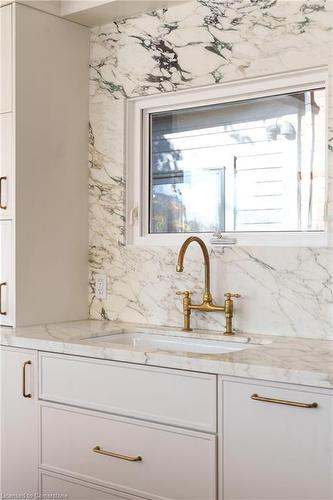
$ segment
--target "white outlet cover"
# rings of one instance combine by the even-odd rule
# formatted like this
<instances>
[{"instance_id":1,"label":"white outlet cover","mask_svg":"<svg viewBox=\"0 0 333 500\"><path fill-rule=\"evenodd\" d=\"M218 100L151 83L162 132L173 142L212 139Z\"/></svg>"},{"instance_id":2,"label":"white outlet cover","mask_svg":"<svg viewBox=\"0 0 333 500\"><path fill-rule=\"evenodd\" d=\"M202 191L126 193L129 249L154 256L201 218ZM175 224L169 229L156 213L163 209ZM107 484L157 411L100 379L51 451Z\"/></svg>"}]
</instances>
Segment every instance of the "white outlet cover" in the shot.
<instances>
[{"instance_id":1,"label":"white outlet cover","mask_svg":"<svg viewBox=\"0 0 333 500\"><path fill-rule=\"evenodd\" d=\"M107 277L105 273L97 273L99 274L95 274L95 297L98 299L106 299L107 295Z\"/></svg>"}]
</instances>

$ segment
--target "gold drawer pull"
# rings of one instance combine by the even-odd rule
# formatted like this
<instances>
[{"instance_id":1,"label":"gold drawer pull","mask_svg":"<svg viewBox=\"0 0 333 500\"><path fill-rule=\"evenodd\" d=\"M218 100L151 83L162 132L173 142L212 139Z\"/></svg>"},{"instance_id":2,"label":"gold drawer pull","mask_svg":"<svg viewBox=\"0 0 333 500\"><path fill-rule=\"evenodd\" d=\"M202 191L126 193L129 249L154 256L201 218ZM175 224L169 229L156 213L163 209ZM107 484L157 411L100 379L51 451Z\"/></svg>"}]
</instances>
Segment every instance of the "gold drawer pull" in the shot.
<instances>
[{"instance_id":1,"label":"gold drawer pull","mask_svg":"<svg viewBox=\"0 0 333 500\"><path fill-rule=\"evenodd\" d=\"M31 394L26 392L26 369L27 365L31 365L32 364L30 360L25 362L24 362L23 366L22 381L22 393L23 397L27 398L31 398L32 396Z\"/></svg>"},{"instance_id":2,"label":"gold drawer pull","mask_svg":"<svg viewBox=\"0 0 333 500\"><path fill-rule=\"evenodd\" d=\"M133 462L136 461L141 461L143 460L141 456L135 456L137 457L129 456L113 452L109 452L104 450L99 447L101 446L95 446L92 451L96 453L121 459L124 460Z\"/></svg>"},{"instance_id":3,"label":"gold drawer pull","mask_svg":"<svg viewBox=\"0 0 333 500\"><path fill-rule=\"evenodd\" d=\"M7 179L7 177L5 176L1 177L0 178L0 209L6 210L7 209L7 205L5 204L3 204L2 199L2 185L3 181L6 181Z\"/></svg>"},{"instance_id":4,"label":"gold drawer pull","mask_svg":"<svg viewBox=\"0 0 333 500\"><path fill-rule=\"evenodd\" d=\"M251 399L253 400L271 403L286 405L297 407L306 408L317 408L319 404L315 402L311 403L302 403L294 401L284 400L259 396L259 395L255 393L251 395Z\"/></svg>"},{"instance_id":5,"label":"gold drawer pull","mask_svg":"<svg viewBox=\"0 0 333 500\"><path fill-rule=\"evenodd\" d=\"M7 286L7 282L3 282L1 283L0 284L0 315L7 315L7 312L3 310L2 309L2 288L6 286Z\"/></svg>"}]
</instances>

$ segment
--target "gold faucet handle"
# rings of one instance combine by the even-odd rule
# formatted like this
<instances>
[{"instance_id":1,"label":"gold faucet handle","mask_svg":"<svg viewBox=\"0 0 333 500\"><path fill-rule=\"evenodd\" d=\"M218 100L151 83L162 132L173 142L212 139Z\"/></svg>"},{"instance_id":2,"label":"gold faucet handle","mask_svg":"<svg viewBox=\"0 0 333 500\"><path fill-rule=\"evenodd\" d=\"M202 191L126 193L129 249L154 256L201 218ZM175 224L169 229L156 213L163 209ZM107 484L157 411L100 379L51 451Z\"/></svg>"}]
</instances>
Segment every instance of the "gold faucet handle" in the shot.
<instances>
[{"instance_id":1,"label":"gold faucet handle","mask_svg":"<svg viewBox=\"0 0 333 500\"><path fill-rule=\"evenodd\" d=\"M193 292L187 291L189 290L183 291L177 290L176 293L176 295L184 295L185 298L189 298L192 293Z\"/></svg>"},{"instance_id":2,"label":"gold faucet handle","mask_svg":"<svg viewBox=\"0 0 333 500\"><path fill-rule=\"evenodd\" d=\"M225 293L224 296L227 300L230 300L232 298L240 298L241 296L241 295L237 293L235 294L229 293Z\"/></svg>"}]
</instances>

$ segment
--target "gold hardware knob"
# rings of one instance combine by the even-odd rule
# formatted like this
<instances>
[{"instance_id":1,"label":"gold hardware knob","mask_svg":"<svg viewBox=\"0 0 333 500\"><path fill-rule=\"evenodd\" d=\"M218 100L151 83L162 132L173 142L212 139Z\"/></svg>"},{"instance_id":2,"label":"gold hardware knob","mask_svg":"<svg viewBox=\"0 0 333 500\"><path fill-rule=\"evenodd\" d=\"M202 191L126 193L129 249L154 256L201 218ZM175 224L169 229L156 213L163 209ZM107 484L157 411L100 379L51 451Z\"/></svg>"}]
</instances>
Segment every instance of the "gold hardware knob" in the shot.
<instances>
[{"instance_id":1,"label":"gold hardware knob","mask_svg":"<svg viewBox=\"0 0 333 500\"><path fill-rule=\"evenodd\" d=\"M232 298L240 298L241 296L241 295L237 293L235 294L229 293L225 293L224 296L227 300L230 300Z\"/></svg>"}]
</instances>

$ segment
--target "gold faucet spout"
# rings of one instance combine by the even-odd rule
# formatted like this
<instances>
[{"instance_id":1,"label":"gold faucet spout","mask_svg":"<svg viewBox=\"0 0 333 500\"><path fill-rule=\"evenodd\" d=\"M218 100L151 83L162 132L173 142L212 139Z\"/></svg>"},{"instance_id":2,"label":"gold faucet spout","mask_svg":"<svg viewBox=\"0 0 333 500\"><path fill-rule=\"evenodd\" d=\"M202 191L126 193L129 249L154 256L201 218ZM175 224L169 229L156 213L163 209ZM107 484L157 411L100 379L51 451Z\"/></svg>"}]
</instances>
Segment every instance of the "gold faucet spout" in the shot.
<instances>
[{"instance_id":1,"label":"gold faucet spout","mask_svg":"<svg viewBox=\"0 0 333 500\"><path fill-rule=\"evenodd\" d=\"M220 305L214 304L210 289L210 262L207 248L203 240L195 236L191 236L185 240L180 249L177 262L176 269L177 272L183 272L184 268L184 257L188 247L193 242L197 242L202 250L204 261L205 280L204 291L201 304L193 304L188 289L184 292L177 291L177 295L183 295L183 309L184 323L183 330L188 332L192 331L190 323L191 311L195 310L203 312L224 312L226 321L226 335L232 335L233 333L232 321L233 317L233 297L237 298L241 296L238 294L225 293L225 298L224 305Z\"/></svg>"},{"instance_id":2,"label":"gold faucet spout","mask_svg":"<svg viewBox=\"0 0 333 500\"><path fill-rule=\"evenodd\" d=\"M197 242L199 245L202 251L204 259L205 281L205 285L203 299L203 303L212 303L212 298L210 290L210 263L208 251L206 246L204 242L200 238L195 236L191 236L185 240L181 247L178 255L178 259L176 269L177 272L183 272L184 268L184 257L188 247L192 242Z\"/></svg>"}]
</instances>

